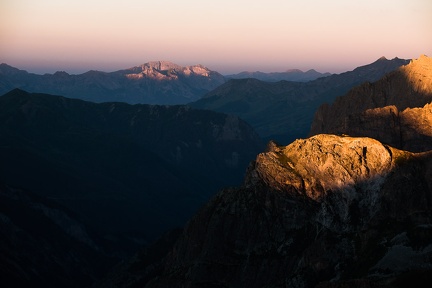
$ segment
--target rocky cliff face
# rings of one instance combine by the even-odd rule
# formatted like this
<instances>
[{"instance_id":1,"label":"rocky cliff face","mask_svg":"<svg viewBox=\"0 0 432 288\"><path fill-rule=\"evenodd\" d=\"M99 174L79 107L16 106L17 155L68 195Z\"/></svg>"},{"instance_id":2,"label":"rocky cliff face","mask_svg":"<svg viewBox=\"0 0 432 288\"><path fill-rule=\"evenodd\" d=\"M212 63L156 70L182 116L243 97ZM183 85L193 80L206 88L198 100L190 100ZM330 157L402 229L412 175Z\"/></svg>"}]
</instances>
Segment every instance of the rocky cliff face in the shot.
<instances>
[{"instance_id":1,"label":"rocky cliff face","mask_svg":"<svg viewBox=\"0 0 432 288\"><path fill-rule=\"evenodd\" d=\"M15 88L19 88L31 92L48 93L95 102L104 102L119 101L134 104L138 103L149 104L184 104L199 99L205 94L225 82L224 76L201 65L183 67L167 61L153 61L136 67L108 73L99 71L89 71L83 74L71 75L65 72L57 72L53 74L37 75L4 64L0 64L0 94L3 94Z\"/></svg>"},{"instance_id":2,"label":"rocky cliff face","mask_svg":"<svg viewBox=\"0 0 432 288\"><path fill-rule=\"evenodd\" d=\"M328 135L318 135L305 140L299 140L285 147L271 143L268 152L260 154L250 167L243 187L223 190L193 218L167 258L164 272L146 287L316 287L384 287L402 285L408 280L414 285L420 280L431 278L425 271L431 271L432 236L432 154L401 151L369 138L357 138Z\"/></svg>"},{"instance_id":3,"label":"rocky cliff face","mask_svg":"<svg viewBox=\"0 0 432 288\"><path fill-rule=\"evenodd\" d=\"M317 111L311 129L310 135L322 133L347 134L354 136L366 136L378 139L383 142L401 149L413 151L426 151L432 149L432 112L430 104L432 100L432 58L423 55L409 64L400 68L396 71L388 74L377 82L364 84L351 90L348 94L335 100L332 105L323 105Z\"/></svg>"}]
</instances>

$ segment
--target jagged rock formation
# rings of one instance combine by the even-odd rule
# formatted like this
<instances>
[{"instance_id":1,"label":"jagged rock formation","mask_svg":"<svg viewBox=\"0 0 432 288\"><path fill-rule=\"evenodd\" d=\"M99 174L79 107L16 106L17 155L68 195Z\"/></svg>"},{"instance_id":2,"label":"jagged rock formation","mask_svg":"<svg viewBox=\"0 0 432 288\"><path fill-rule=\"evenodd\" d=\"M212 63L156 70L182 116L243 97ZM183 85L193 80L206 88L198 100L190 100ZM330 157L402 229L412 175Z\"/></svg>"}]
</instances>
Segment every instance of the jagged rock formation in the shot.
<instances>
[{"instance_id":1,"label":"jagged rock formation","mask_svg":"<svg viewBox=\"0 0 432 288\"><path fill-rule=\"evenodd\" d=\"M281 81L274 83L265 82L254 79L233 79L213 90L197 101L189 104L193 107L237 115L251 124L261 137L275 140L281 143L289 143L298 138L303 138L307 136L316 110L322 103L331 102L338 96L343 95L352 88L367 81L376 81L386 74L408 63L408 60L398 59L387 60L383 57L372 63L359 67L351 71L317 79L306 83Z\"/></svg>"},{"instance_id":2,"label":"jagged rock formation","mask_svg":"<svg viewBox=\"0 0 432 288\"><path fill-rule=\"evenodd\" d=\"M53 74L37 75L4 64L0 64L0 95L5 93L15 88L19 88L31 92L55 94L95 102L107 102L118 101L134 104L138 103L151 104L184 104L199 99L205 94L225 82L225 78L220 74L201 65L183 67L167 61L156 61L123 70L108 73L99 71L89 71L83 74L71 75L65 72L57 72Z\"/></svg>"},{"instance_id":3,"label":"jagged rock formation","mask_svg":"<svg viewBox=\"0 0 432 288\"><path fill-rule=\"evenodd\" d=\"M237 79L254 78L262 81L275 82L285 80L283 81L288 81L305 82L314 80L318 78L323 77L330 76L330 73L320 73L313 69L304 72L298 69L291 69L284 72L274 72L266 73L258 71L254 72L249 72L245 71L237 74L226 75L225 78L230 79Z\"/></svg>"},{"instance_id":4,"label":"jagged rock formation","mask_svg":"<svg viewBox=\"0 0 432 288\"><path fill-rule=\"evenodd\" d=\"M318 135L308 139L296 141L285 147L271 144L268 152L260 154L249 168L244 186L236 189L225 189L216 196L191 219L182 235L167 258L164 272L148 283L146 287L316 287L397 287L409 281L410 285L421 285L419 281L430 280L432 247L432 153L412 153L396 149L369 138L357 138L328 135Z\"/></svg>"},{"instance_id":5,"label":"jagged rock formation","mask_svg":"<svg viewBox=\"0 0 432 288\"><path fill-rule=\"evenodd\" d=\"M385 76L377 82L363 84L353 89L343 97L338 97L332 105L325 104L318 109L311 127L310 135L323 133L346 134L354 136L366 136L378 139L383 142L401 149L413 151L426 151L432 149L432 107L430 103L432 99L432 58L423 55L418 59L414 60L409 64Z\"/></svg>"},{"instance_id":6,"label":"jagged rock formation","mask_svg":"<svg viewBox=\"0 0 432 288\"><path fill-rule=\"evenodd\" d=\"M263 147L261 140L249 125L236 117L218 113L193 109L187 106L130 105L125 103L95 103L44 94L33 94L20 90L14 90L0 98L0 181L15 187L21 187L59 202L81 216L89 223L109 233L120 233L127 236L130 232L138 231L137 235L130 236L135 248L152 239L169 229L184 225L187 219L211 196L223 187L241 184L247 165Z\"/></svg>"}]
</instances>

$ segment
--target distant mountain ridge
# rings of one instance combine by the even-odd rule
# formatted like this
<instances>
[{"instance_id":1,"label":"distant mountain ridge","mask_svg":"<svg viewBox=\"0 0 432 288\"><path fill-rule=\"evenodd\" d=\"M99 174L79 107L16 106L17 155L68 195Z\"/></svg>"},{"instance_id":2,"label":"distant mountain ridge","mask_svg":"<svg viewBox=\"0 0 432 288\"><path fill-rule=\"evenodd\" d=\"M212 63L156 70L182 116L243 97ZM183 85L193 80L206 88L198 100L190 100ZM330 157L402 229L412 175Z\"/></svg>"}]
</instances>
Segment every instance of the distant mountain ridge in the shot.
<instances>
[{"instance_id":1,"label":"distant mountain ridge","mask_svg":"<svg viewBox=\"0 0 432 288\"><path fill-rule=\"evenodd\" d=\"M111 102L115 101L133 104L141 103L146 104L184 104L198 99L208 92L225 82L225 78L220 74L201 65L188 66L184 67L167 61L154 61L138 66L113 72L89 71L83 74L71 75L65 72L57 72L53 74L40 75L26 72L5 64L0 64L0 95L5 93L15 88L19 88L31 92L56 94L94 102Z\"/></svg>"},{"instance_id":2,"label":"distant mountain ridge","mask_svg":"<svg viewBox=\"0 0 432 288\"><path fill-rule=\"evenodd\" d=\"M255 79L232 79L207 94L201 99L188 105L196 108L205 109L237 115L252 125L262 138L288 143L298 138L307 137L316 109L323 103L331 103L336 97L347 93L350 89L367 81L376 81L387 73L393 71L403 65L408 64L409 60L395 58L391 60L381 57L373 63L359 67L351 71L320 78L305 83L284 81L276 82L266 82Z\"/></svg>"},{"instance_id":3,"label":"distant mountain ridge","mask_svg":"<svg viewBox=\"0 0 432 288\"><path fill-rule=\"evenodd\" d=\"M416 152L432 150L432 114L431 110L432 100L432 58L423 55L408 64L386 75L377 81L371 83L367 82L349 91L346 95L339 97L331 104L324 104L317 109L311 129L310 136L323 133L344 134L355 136L365 136L374 138L400 149Z\"/></svg>"},{"instance_id":4,"label":"distant mountain ridge","mask_svg":"<svg viewBox=\"0 0 432 288\"><path fill-rule=\"evenodd\" d=\"M271 72L267 73L258 71L253 72L245 71L236 74L224 75L228 79L237 79L254 78L262 81L273 82L281 81L283 80L288 81L305 82L317 79L317 78L330 76L332 73L320 73L313 69L307 70L309 71L304 72L298 69L291 69L284 72Z\"/></svg>"}]
</instances>

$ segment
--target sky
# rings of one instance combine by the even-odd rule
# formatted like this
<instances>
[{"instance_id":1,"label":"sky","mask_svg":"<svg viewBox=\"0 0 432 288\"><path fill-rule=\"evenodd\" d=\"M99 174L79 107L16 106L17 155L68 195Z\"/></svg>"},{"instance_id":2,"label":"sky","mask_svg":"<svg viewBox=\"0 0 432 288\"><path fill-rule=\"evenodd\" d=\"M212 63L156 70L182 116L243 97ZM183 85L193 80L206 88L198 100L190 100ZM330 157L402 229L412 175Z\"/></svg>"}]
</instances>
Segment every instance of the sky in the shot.
<instances>
[{"instance_id":1,"label":"sky","mask_svg":"<svg viewBox=\"0 0 432 288\"><path fill-rule=\"evenodd\" d=\"M91 70L114 71L139 65L150 61L165 60L186 66L200 64L224 74L248 71L278 72L296 68L302 70L315 69L320 72L340 73L370 63L383 56L389 59L396 57L408 59L417 58L422 54L432 56L432 0L365 0L359 1L337 0L224 0L213 1L193 0L9 0L0 0L0 62L35 73L43 74L64 71L74 74Z\"/></svg>"}]
</instances>

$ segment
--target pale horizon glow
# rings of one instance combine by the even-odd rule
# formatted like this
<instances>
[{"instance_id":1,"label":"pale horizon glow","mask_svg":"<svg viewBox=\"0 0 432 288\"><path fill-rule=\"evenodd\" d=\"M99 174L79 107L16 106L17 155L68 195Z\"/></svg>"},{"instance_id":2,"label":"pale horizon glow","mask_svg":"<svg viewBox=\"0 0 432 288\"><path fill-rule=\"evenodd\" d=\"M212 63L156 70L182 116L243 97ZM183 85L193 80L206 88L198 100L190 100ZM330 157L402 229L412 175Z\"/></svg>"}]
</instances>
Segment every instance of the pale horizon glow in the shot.
<instances>
[{"instance_id":1,"label":"pale horizon glow","mask_svg":"<svg viewBox=\"0 0 432 288\"><path fill-rule=\"evenodd\" d=\"M246 71L278 72L294 69L308 70L314 69L320 72L340 73L370 63L383 56L389 59L396 57L407 59L417 58L422 54L432 56L432 38L430 34L432 26L432 0L372 0L356 1L334 0L268 0L221 0L217 1L175 0L144 1L140 0L37 0L0 0L0 62L35 73L43 74L64 71L73 74L94 70L110 72L139 65L150 61L165 60L186 66L200 64L224 74Z\"/></svg>"}]
</instances>

